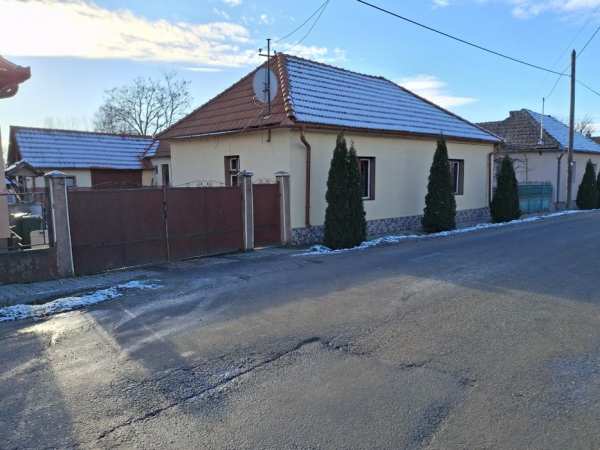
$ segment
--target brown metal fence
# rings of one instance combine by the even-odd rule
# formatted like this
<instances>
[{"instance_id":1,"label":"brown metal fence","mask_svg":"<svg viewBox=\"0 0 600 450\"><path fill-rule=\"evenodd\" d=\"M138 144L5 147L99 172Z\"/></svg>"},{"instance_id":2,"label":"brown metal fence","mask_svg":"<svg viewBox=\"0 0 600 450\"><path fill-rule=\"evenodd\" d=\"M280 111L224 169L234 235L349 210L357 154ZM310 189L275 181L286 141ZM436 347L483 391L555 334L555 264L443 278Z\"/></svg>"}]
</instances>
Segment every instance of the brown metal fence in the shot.
<instances>
[{"instance_id":1,"label":"brown metal fence","mask_svg":"<svg viewBox=\"0 0 600 450\"><path fill-rule=\"evenodd\" d=\"M255 246L260 247L278 244L281 242L281 238L279 184L253 184L253 191L254 225L254 238Z\"/></svg>"},{"instance_id":2,"label":"brown metal fence","mask_svg":"<svg viewBox=\"0 0 600 450\"><path fill-rule=\"evenodd\" d=\"M167 251L165 235L165 218L163 212L163 191L159 189L143 189L87 190L71 189L68 194L71 243L76 274L90 274L121 267L131 266L163 261L167 259Z\"/></svg>"},{"instance_id":3,"label":"brown metal fence","mask_svg":"<svg viewBox=\"0 0 600 450\"><path fill-rule=\"evenodd\" d=\"M174 259L178 259L237 251L242 248L243 227L242 214L242 192L238 187L213 187L209 188L169 188L165 190L166 196L166 213L168 228L168 241L170 257Z\"/></svg>"},{"instance_id":4,"label":"brown metal fence","mask_svg":"<svg viewBox=\"0 0 600 450\"><path fill-rule=\"evenodd\" d=\"M207 188L156 188L95 190L89 189L70 189L68 194L72 247L76 274L89 274L116 268L237 251L242 248L243 229L241 188L235 187L213 187Z\"/></svg>"}]
</instances>

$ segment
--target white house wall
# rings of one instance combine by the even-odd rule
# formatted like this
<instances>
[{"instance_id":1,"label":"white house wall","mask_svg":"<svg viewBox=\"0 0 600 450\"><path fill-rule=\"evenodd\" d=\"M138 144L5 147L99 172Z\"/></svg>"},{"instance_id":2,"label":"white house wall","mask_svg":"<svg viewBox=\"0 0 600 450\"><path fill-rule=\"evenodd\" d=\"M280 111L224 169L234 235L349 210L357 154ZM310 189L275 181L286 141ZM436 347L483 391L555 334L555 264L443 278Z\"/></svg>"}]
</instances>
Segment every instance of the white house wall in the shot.
<instances>
[{"instance_id":1,"label":"white house wall","mask_svg":"<svg viewBox=\"0 0 600 450\"><path fill-rule=\"evenodd\" d=\"M349 145L354 142L358 157L375 157L375 199L364 202L368 221L397 217L416 216L423 213L429 173L436 147L436 139L412 139L348 133L346 137ZM484 208L488 206L488 158L493 149L493 144L447 142L450 159L464 159L464 194L456 197L458 211ZM326 205L325 199L327 178L337 134L313 131L305 134L312 147L311 200L311 225L321 225L324 221ZM303 158L293 157L292 177L299 173L303 173ZM297 155L304 150L299 138L292 139L292 155ZM303 194L297 192L293 199L303 199ZM297 220L292 222L294 227L303 226ZM301 188L295 185L291 190Z\"/></svg>"},{"instance_id":2,"label":"white house wall","mask_svg":"<svg viewBox=\"0 0 600 450\"><path fill-rule=\"evenodd\" d=\"M520 183L531 182L550 182L553 186L553 201L556 201L557 161L559 153L555 152L546 152L541 154L533 152L529 153L511 153L517 179ZM586 163L590 158L597 168L600 168L600 155L594 154L574 153L575 168L573 174L572 197L574 201L577 194L577 190L582 180L585 170ZM561 161L560 196L558 202L565 202L567 195L567 154L565 153Z\"/></svg>"}]
</instances>

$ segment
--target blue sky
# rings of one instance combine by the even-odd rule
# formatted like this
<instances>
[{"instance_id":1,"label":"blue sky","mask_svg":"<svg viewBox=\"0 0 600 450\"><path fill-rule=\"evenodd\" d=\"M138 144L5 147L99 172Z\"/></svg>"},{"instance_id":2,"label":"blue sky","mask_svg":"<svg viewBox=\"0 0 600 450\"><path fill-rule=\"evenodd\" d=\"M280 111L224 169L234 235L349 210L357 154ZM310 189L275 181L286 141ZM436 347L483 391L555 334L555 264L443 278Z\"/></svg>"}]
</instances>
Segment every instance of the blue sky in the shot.
<instances>
[{"instance_id":1,"label":"blue sky","mask_svg":"<svg viewBox=\"0 0 600 450\"><path fill-rule=\"evenodd\" d=\"M25 83L16 97L0 102L0 122L5 142L9 125L52 126L72 128L89 128L106 89L127 83L137 76L157 76L172 70L191 82L195 106L200 105L239 79L260 61L256 54L268 36L277 39L297 27L321 4L322 0L283 1L267 0L178 0L169 2L149 0L119 1L0 0L0 53L17 63L32 67L32 79ZM509 110L522 108L541 109L541 99L552 87L556 77L475 50L382 14L351 0L332 0L312 32L300 46L293 46L309 29L304 28L289 39L275 45L276 50L290 52L361 72L384 76L397 81L472 121L498 120L507 116ZM580 48L600 23L600 0L371 0L379 5L443 30L520 58L561 71L568 63L568 46ZM600 34L579 61L578 77L600 91ZM561 118L568 117L568 82L565 77L547 103L547 112ZM600 125L600 98L579 88L577 100L577 116L590 115Z\"/></svg>"}]
</instances>

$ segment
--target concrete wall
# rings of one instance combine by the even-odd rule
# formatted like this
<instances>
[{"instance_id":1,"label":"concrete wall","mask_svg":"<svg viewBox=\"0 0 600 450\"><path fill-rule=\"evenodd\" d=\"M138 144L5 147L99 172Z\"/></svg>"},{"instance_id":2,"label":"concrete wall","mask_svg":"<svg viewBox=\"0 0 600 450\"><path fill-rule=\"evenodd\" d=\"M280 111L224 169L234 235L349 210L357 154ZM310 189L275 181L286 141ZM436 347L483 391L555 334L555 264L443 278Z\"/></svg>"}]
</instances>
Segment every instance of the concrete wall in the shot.
<instances>
[{"instance_id":1,"label":"concrete wall","mask_svg":"<svg viewBox=\"0 0 600 450\"><path fill-rule=\"evenodd\" d=\"M548 152L540 154L532 152L533 153L511 153L514 163L518 182L551 182L553 186L553 198L556 202L557 160L559 153L554 152L552 153ZM574 158L575 166L573 174L573 181L572 192L573 200L575 200L577 194L577 190L582 180L585 170L585 166L589 158L600 170L600 155L596 154L574 153ZM565 153L561 161L561 174L559 202L565 202L567 195L567 154Z\"/></svg>"},{"instance_id":2,"label":"concrete wall","mask_svg":"<svg viewBox=\"0 0 600 450\"><path fill-rule=\"evenodd\" d=\"M224 156L239 155L241 169L253 171L255 183L263 178L274 180L274 173L281 170L291 173L291 214L292 228L305 227L305 178L306 150L300 139L299 131L277 130L272 132L272 139L268 143L266 131L237 135L213 137L171 143L172 178L175 185L188 184L194 186L203 181L212 181L223 183L225 179ZM436 146L436 139L412 139L348 133L347 139L354 142L359 156L376 157L375 200L364 201L368 220L373 220L422 214L429 172ZM464 195L457 196L457 206L459 210L486 208L488 204L488 158L493 149L492 144L483 144L448 142L449 158L465 159ZM307 131L305 135L312 147L311 180L311 225L321 225L324 221L326 204L325 197L328 172L337 134L333 132Z\"/></svg>"},{"instance_id":3,"label":"concrete wall","mask_svg":"<svg viewBox=\"0 0 600 450\"><path fill-rule=\"evenodd\" d=\"M33 282L53 279L58 276L56 266L56 252L53 247L48 249L12 252L3 254L0 254L0 284Z\"/></svg>"}]
</instances>

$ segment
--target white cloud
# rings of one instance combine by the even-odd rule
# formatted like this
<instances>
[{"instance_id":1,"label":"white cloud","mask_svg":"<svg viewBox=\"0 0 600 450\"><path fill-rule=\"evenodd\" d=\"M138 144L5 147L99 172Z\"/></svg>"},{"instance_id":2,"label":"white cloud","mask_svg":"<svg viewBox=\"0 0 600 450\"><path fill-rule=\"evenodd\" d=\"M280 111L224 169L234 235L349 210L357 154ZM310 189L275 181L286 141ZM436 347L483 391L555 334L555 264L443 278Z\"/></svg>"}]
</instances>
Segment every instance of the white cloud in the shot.
<instances>
[{"instance_id":1,"label":"white cloud","mask_svg":"<svg viewBox=\"0 0 600 450\"><path fill-rule=\"evenodd\" d=\"M346 54L345 50L338 48L331 50L325 47L298 45L294 46L292 45L288 45L276 50L291 54L299 57L313 60L325 63L329 63L331 64L344 62L346 59Z\"/></svg>"},{"instance_id":2,"label":"white cloud","mask_svg":"<svg viewBox=\"0 0 600 450\"><path fill-rule=\"evenodd\" d=\"M228 12L220 9L218 8L213 8L213 13L218 16L222 17L227 20L230 20L231 18Z\"/></svg>"},{"instance_id":3,"label":"white cloud","mask_svg":"<svg viewBox=\"0 0 600 450\"><path fill-rule=\"evenodd\" d=\"M450 0L433 0L433 4L434 8L441 8L446 7L450 5Z\"/></svg>"},{"instance_id":4,"label":"white cloud","mask_svg":"<svg viewBox=\"0 0 600 450\"><path fill-rule=\"evenodd\" d=\"M266 25L272 24L273 23L273 19L266 14L265 15L264 13L259 16L259 23Z\"/></svg>"},{"instance_id":5,"label":"white cloud","mask_svg":"<svg viewBox=\"0 0 600 450\"><path fill-rule=\"evenodd\" d=\"M435 76L423 74L412 77L408 77L398 80L397 83L418 95L423 97L440 106L446 108L450 108L469 104L477 101L477 99L470 97L464 97L449 95L446 91L447 84Z\"/></svg>"},{"instance_id":6,"label":"white cloud","mask_svg":"<svg viewBox=\"0 0 600 450\"><path fill-rule=\"evenodd\" d=\"M223 4L224 3L230 6L238 6L242 4L242 0L223 0Z\"/></svg>"},{"instance_id":7,"label":"white cloud","mask_svg":"<svg viewBox=\"0 0 600 450\"><path fill-rule=\"evenodd\" d=\"M72 57L83 58L109 58L171 62L183 62L209 66L221 66L236 67L260 61L251 45L249 30L243 26L232 22L193 23L162 20L150 20L124 9L112 11L83 0L62 1L58 0L0 0L2 23L0 27L0 40L3 54L18 56ZM228 0L233 4L240 0Z\"/></svg>"},{"instance_id":8,"label":"white cloud","mask_svg":"<svg viewBox=\"0 0 600 450\"><path fill-rule=\"evenodd\" d=\"M515 17L523 19L539 15L546 12L565 13L575 13L593 9L600 6L600 0L508 0L512 7L512 12Z\"/></svg>"}]
</instances>

